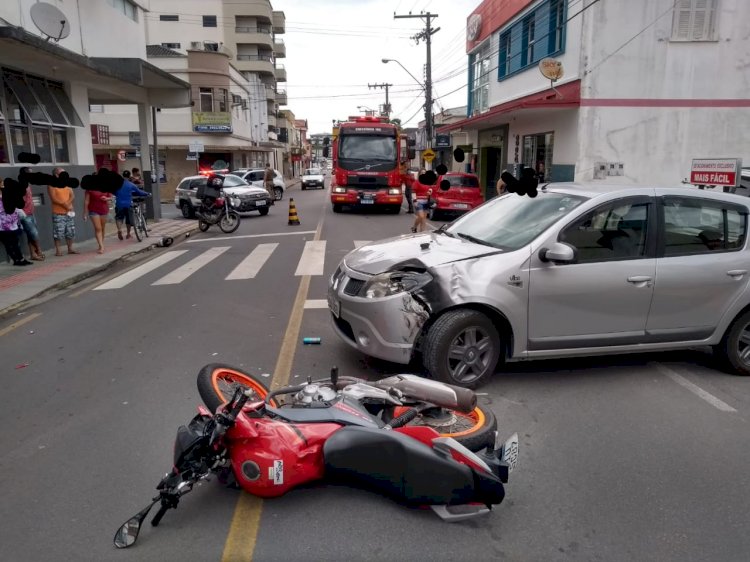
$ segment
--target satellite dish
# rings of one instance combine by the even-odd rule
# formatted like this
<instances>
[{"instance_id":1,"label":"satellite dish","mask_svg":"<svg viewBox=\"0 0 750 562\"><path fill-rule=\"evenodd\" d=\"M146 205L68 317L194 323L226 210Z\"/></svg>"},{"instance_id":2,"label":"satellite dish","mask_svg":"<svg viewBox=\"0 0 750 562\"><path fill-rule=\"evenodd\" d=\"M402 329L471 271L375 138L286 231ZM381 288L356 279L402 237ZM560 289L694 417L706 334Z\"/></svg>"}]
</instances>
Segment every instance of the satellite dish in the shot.
<instances>
[{"instance_id":1,"label":"satellite dish","mask_svg":"<svg viewBox=\"0 0 750 562\"><path fill-rule=\"evenodd\" d=\"M31 6L30 13L31 19L36 26L43 34L47 36L47 40L52 39L56 42L69 36L70 32L70 25L66 16L54 5L44 2L39 2Z\"/></svg>"}]
</instances>

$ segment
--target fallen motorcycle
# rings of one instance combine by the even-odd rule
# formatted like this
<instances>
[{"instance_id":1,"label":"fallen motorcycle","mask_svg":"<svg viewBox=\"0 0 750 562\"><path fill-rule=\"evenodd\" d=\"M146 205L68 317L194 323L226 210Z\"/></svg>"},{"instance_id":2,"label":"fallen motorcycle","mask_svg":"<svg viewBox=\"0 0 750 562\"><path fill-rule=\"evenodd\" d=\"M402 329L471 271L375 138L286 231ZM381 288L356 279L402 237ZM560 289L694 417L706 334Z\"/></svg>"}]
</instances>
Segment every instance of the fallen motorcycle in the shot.
<instances>
[{"instance_id":1,"label":"fallen motorcycle","mask_svg":"<svg viewBox=\"0 0 750 562\"><path fill-rule=\"evenodd\" d=\"M377 491L409 505L428 506L445 521L458 521L485 514L504 499L508 476L518 463L518 437L516 433L499 446L494 418L489 411L477 406L473 391L409 375L398 375L372 382L350 377L339 377L336 367L329 378L269 391L261 381L229 365L213 364L205 366L198 375L198 391L209 410L199 405L199 413L186 425L179 428L174 445L174 467L157 485L158 492L149 505L125 522L116 532L113 543L120 549L135 544L143 522L154 505L161 504L150 524L157 526L168 509L177 508L180 498L214 473L224 482L263 498L280 496L296 486L316 480L349 483ZM480 454L457 441L461 439L476 449L484 448Z\"/></svg>"}]
</instances>

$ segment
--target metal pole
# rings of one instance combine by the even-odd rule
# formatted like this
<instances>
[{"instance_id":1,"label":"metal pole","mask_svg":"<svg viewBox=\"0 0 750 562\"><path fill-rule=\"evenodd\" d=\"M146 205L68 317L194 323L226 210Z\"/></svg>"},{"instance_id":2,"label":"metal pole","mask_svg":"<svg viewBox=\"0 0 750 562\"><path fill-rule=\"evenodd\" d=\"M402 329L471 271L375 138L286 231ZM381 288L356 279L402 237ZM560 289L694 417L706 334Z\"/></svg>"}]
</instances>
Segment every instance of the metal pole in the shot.
<instances>
[{"instance_id":1,"label":"metal pole","mask_svg":"<svg viewBox=\"0 0 750 562\"><path fill-rule=\"evenodd\" d=\"M160 192L159 186L160 178L160 171L158 153L157 119L156 120L157 108L153 105L151 109L152 117L152 129L154 142L153 145L153 160L154 164L152 168L152 178L151 191L152 197L147 200L147 216L158 221L161 217Z\"/></svg>"}]
</instances>

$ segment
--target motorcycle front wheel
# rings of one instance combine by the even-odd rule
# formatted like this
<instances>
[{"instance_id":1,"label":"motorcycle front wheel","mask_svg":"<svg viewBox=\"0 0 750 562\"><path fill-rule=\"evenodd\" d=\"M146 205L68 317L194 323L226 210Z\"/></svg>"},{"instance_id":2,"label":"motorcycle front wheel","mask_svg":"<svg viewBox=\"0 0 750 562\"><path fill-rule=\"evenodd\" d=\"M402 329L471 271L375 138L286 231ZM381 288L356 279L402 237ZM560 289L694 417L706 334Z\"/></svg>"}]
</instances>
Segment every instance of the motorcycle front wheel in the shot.
<instances>
[{"instance_id":1,"label":"motorcycle front wheel","mask_svg":"<svg viewBox=\"0 0 750 562\"><path fill-rule=\"evenodd\" d=\"M417 426L429 426L439 433L441 437L451 437L472 451L476 452L484 449L495 442L495 434L497 427L497 421L492 411L478 404L471 413L465 413L445 408L432 408L426 411L406 425ZM388 421L404 413L409 407L397 407L393 409L392 416L383 421Z\"/></svg>"},{"instance_id":2,"label":"motorcycle front wheel","mask_svg":"<svg viewBox=\"0 0 750 562\"><path fill-rule=\"evenodd\" d=\"M198 224L199 229L201 232L205 232L209 229L210 225L209 223L203 220L199 220L199 226Z\"/></svg>"},{"instance_id":3,"label":"motorcycle front wheel","mask_svg":"<svg viewBox=\"0 0 750 562\"><path fill-rule=\"evenodd\" d=\"M198 390L202 400L211 412L215 412L223 404L229 401L237 388L248 389L252 390L256 397L251 398L249 402L264 400L269 391L265 384L252 375L230 365L214 363L204 366L200 371L197 378ZM277 406L276 400L271 400L271 406Z\"/></svg>"},{"instance_id":4,"label":"motorcycle front wheel","mask_svg":"<svg viewBox=\"0 0 750 562\"><path fill-rule=\"evenodd\" d=\"M240 215L233 211L231 211L222 217L219 223L220 229L225 233L231 233L237 230L239 226L240 222Z\"/></svg>"}]
</instances>

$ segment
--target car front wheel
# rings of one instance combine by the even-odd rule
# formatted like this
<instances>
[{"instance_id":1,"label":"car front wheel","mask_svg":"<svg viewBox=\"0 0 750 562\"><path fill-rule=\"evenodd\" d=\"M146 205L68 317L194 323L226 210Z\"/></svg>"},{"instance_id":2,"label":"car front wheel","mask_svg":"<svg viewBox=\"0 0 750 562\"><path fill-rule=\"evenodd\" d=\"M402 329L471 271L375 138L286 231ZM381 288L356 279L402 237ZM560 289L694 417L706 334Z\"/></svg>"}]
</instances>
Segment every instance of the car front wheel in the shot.
<instances>
[{"instance_id":1,"label":"car front wheel","mask_svg":"<svg viewBox=\"0 0 750 562\"><path fill-rule=\"evenodd\" d=\"M495 326L487 316L475 310L459 309L448 312L439 318L430 328L425 338L423 349L424 366L434 378L446 383L469 388L475 388L487 380L494 371L502 352L502 342Z\"/></svg>"},{"instance_id":2,"label":"car front wheel","mask_svg":"<svg viewBox=\"0 0 750 562\"><path fill-rule=\"evenodd\" d=\"M180 207L183 218L191 219L195 217L195 212L191 205L186 201L182 201Z\"/></svg>"},{"instance_id":3,"label":"car front wheel","mask_svg":"<svg viewBox=\"0 0 750 562\"><path fill-rule=\"evenodd\" d=\"M727 367L737 374L746 376L750 375L750 311L747 311L736 319L729 328L723 338L719 345L714 347L714 352L718 359Z\"/></svg>"},{"instance_id":4,"label":"car front wheel","mask_svg":"<svg viewBox=\"0 0 750 562\"><path fill-rule=\"evenodd\" d=\"M281 188L277 187L275 188L274 189L274 201L278 201L282 200L283 196L283 191Z\"/></svg>"}]
</instances>

